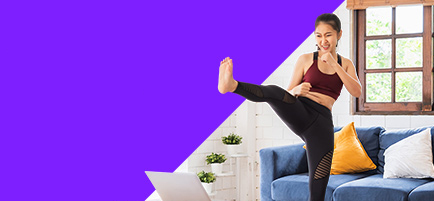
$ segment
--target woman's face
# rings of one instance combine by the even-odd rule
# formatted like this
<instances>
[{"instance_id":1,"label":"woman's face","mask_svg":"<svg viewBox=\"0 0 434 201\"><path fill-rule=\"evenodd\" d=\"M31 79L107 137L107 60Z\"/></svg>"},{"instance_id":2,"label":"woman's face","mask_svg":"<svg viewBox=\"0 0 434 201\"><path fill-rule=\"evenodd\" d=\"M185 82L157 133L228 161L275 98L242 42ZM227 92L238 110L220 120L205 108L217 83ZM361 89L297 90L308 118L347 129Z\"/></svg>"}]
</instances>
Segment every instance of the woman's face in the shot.
<instances>
[{"instance_id":1,"label":"woman's face","mask_svg":"<svg viewBox=\"0 0 434 201\"><path fill-rule=\"evenodd\" d=\"M336 45L342 34L342 29L339 34L331 25L321 22L320 22L316 28L314 33L315 35L316 42L318 46L323 53L331 52L335 52L336 50Z\"/></svg>"}]
</instances>

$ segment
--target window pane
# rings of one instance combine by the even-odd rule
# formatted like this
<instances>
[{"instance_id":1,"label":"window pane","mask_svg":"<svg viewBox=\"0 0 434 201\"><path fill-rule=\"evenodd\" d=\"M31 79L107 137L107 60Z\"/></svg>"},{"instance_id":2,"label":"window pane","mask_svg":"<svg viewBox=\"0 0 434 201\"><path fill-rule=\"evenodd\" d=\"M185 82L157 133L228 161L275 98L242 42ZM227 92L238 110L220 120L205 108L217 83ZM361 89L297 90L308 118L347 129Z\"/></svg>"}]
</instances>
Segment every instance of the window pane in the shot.
<instances>
[{"instance_id":1,"label":"window pane","mask_svg":"<svg viewBox=\"0 0 434 201\"><path fill-rule=\"evenodd\" d=\"M366 9L366 34L367 36L372 35L390 35L391 33L392 12L392 8L390 7L371 7Z\"/></svg>"},{"instance_id":2,"label":"window pane","mask_svg":"<svg viewBox=\"0 0 434 201\"><path fill-rule=\"evenodd\" d=\"M397 72L396 75L396 102L422 102L422 72Z\"/></svg>"},{"instance_id":3,"label":"window pane","mask_svg":"<svg viewBox=\"0 0 434 201\"><path fill-rule=\"evenodd\" d=\"M384 39L382 40L370 40L366 41L366 69L385 68L391 68L391 39Z\"/></svg>"},{"instance_id":4,"label":"window pane","mask_svg":"<svg viewBox=\"0 0 434 201\"><path fill-rule=\"evenodd\" d=\"M406 38L396 39L396 66L399 67L422 67L422 37L417 37L415 38Z\"/></svg>"},{"instance_id":5,"label":"window pane","mask_svg":"<svg viewBox=\"0 0 434 201\"><path fill-rule=\"evenodd\" d=\"M409 33L422 33L423 31L423 6L421 5L408 5L404 6L397 6L396 9L396 33L398 34Z\"/></svg>"},{"instance_id":6,"label":"window pane","mask_svg":"<svg viewBox=\"0 0 434 201\"><path fill-rule=\"evenodd\" d=\"M367 74L366 75L366 102L391 102L391 73L369 73Z\"/></svg>"}]
</instances>

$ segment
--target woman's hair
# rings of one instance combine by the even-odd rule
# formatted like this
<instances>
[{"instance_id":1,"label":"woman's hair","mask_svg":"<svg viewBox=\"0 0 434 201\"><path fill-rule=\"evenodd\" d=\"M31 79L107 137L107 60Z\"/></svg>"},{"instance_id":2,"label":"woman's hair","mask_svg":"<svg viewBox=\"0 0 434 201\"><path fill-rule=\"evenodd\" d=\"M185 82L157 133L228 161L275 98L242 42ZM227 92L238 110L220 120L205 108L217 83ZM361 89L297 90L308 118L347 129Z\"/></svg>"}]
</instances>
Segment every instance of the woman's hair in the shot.
<instances>
[{"instance_id":1,"label":"woman's hair","mask_svg":"<svg viewBox=\"0 0 434 201\"><path fill-rule=\"evenodd\" d=\"M332 13L325 13L317 17L315 24L315 29L319 24L320 22L325 23L329 25L335 30L336 30L338 34L341 30L341 23L340 19L334 14ZM319 46L318 49L319 51Z\"/></svg>"},{"instance_id":2,"label":"woman's hair","mask_svg":"<svg viewBox=\"0 0 434 201\"><path fill-rule=\"evenodd\" d=\"M322 22L327 24L331 26L335 30L339 33L341 30L341 24L340 20L335 14L329 13L325 13L317 17L315 24L315 28Z\"/></svg>"}]
</instances>

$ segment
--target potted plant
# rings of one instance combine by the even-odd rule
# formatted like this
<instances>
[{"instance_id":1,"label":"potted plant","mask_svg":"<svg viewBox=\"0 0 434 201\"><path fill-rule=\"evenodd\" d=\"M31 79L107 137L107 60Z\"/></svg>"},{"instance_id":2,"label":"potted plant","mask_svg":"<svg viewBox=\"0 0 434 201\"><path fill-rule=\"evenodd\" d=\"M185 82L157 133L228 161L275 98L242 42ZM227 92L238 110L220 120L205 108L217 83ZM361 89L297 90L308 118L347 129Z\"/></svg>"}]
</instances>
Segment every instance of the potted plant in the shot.
<instances>
[{"instance_id":1,"label":"potted plant","mask_svg":"<svg viewBox=\"0 0 434 201\"><path fill-rule=\"evenodd\" d=\"M198 176L207 193L210 194L211 194L213 187L213 182L217 180L216 179L215 175L211 172L208 172L202 171L196 174L198 175Z\"/></svg>"},{"instance_id":2,"label":"potted plant","mask_svg":"<svg viewBox=\"0 0 434 201\"><path fill-rule=\"evenodd\" d=\"M206 159L207 165L210 164L211 164L212 172L216 173L217 174L221 174L222 172L222 163L223 163L227 160L224 154L211 153L211 154L206 156Z\"/></svg>"},{"instance_id":3,"label":"potted plant","mask_svg":"<svg viewBox=\"0 0 434 201\"><path fill-rule=\"evenodd\" d=\"M227 146L228 154L229 155L233 155L239 153L240 151L242 141L242 137L236 134L232 133L231 133L227 136L223 136L222 138L222 142Z\"/></svg>"}]
</instances>

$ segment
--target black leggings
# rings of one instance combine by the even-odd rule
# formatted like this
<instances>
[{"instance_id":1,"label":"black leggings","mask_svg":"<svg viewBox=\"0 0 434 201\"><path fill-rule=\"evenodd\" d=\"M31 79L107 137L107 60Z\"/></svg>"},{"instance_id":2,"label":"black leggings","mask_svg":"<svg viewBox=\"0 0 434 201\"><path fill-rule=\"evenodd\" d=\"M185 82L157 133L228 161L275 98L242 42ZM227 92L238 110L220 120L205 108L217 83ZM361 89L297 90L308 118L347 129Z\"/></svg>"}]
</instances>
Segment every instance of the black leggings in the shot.
<instances>
[{"instance_id":1,"label":"black leggings","mask_svg":"<svg viewBox=\"0 0 434 201\"><path fill-rule=\"evenodd\" d=\"M306 97L295 97L279 86L273 85L257 85L238 81L238 85L234 93L238 94L253 102L267 102L275 112L292 131L299 136L306 144L306 150L308 162L309 176L309 201L323 201L325 196L326 189L329 179L334 147L334 131L331 111L326 107L317 103Z\"/></svg>"}]
</instances>

